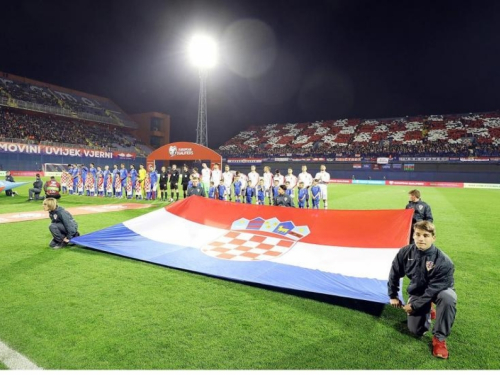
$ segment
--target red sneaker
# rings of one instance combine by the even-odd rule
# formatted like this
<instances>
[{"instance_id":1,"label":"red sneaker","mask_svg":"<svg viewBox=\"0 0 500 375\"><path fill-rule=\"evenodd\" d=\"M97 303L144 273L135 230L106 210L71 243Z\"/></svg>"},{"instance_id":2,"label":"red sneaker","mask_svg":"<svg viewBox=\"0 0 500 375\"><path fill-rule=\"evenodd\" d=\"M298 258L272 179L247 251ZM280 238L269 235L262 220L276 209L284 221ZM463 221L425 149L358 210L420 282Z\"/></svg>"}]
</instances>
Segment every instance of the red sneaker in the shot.
<instances>
[{"instance_id":1,"label":"red sneaker","mask_svg":"<svg viewBox=\"0 0 500 375\"><path fill-rule=\"evenodd\" d=\"M432 341L433 347L433 354L434 356L439 358L448 359L449 355L448 350L446 345L446 341L439 341L439 339L434 336Z\"/></svg>"},{"instance_id":2,"label":"red sneaker","mask_svg":"<svg viewBox=\"0 0 500 375\"><path fill-rule=\"evenodd\" d=\"M431 320L435 320L436 318L436 310L434 305L432 304L430 313L431 319Z\"/></svg>"}]
</instances>

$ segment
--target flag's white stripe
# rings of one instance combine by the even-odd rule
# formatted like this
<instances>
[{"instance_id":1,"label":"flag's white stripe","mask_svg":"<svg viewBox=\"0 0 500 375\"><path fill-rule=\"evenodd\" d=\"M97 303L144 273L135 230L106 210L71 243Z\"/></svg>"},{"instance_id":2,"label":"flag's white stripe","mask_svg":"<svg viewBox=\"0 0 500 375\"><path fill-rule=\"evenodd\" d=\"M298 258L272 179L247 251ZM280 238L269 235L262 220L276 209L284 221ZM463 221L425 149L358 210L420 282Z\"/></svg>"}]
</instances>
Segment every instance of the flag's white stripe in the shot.
<instances>
[{"instance_id":1,"label":"flag's white stripe","mask_svg":"<svg viewBox=\"0 0 500 375\"><path fill-rule=\"evenodd\" d=\"M305 243L298 241L291 250L280 256L269 260L273 262L348 276L387 280L392 261L399 249L339 247ZM195 248L201 248L227 233L227 229L222 229L196 223L163 210L159 210L122 223L128 228L146 238L162 243Z\"/></svg>"},{"instance_id":2,"label":"flag's white stripe","mask_svg":"<svg viewBox=\"0 0 500 375\"><path fill-rule=\"evenodd\" d=\"M228 230L213 227L196 223L170 213L164 210L158 210L136 218L127 221L123 223L128 228L146 238L162 243L199 248L208 243L225 234Z\"/></svg>"},{"instance_id":3,"label":"flag's white stripe","mask_svg":"<svg viewBox=\"0 0 500 375\"><path fill-rule=\"evenodd\" d=\"M292 249L279 257L269 260L273 262L329 272L346 276L359 277L382 280L387 280L389 275L392 262L399 249L365 248L360 248L329 246L297 242Z\"/></svg>"}]
</instances>

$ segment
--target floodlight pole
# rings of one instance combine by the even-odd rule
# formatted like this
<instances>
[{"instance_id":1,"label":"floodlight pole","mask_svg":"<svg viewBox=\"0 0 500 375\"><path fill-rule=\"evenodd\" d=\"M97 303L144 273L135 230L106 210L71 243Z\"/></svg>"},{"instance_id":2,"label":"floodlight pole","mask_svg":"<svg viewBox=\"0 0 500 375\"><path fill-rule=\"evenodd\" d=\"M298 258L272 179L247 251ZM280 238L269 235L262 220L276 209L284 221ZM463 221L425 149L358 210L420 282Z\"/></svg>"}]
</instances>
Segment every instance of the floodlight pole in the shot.
<instances>
[{"instance_id":1,"label":"floodlight pole","mask_svg":"<svg viewBox=\"0 0 500 375\"><path fill-rule=\"evenodd\" d=\"M199 100L198 114L196 143L208 147L207 119L207 107L206 92L207 72L207 68L200 67L199 70L200 83Z\"/></svg>"}]
</instances>

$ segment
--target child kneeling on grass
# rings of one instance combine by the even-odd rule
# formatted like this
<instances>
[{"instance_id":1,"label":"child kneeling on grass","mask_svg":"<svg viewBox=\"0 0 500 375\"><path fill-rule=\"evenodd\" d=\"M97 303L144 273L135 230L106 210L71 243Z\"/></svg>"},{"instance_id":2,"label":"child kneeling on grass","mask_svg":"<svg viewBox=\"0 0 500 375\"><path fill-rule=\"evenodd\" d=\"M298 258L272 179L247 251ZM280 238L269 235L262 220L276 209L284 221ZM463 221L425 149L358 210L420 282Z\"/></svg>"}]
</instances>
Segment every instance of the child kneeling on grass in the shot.
<instances>
[{"instance_id":1,"label":"child kneeling on grass","mask_svg":"<svg viewBox=\"0 0 500 375\"><path fill-rule=\"evenodd\" d=\"M46 198L43 202L44 211L48 211L51 222L49 229L53 237L53 238L49 245L52 249L59 249L65 247L73 237L77 237L80 235L78 231L78 225L71 214L63 208L57 205L56 199L52 198Z\"/></svg>"}]
</instances>

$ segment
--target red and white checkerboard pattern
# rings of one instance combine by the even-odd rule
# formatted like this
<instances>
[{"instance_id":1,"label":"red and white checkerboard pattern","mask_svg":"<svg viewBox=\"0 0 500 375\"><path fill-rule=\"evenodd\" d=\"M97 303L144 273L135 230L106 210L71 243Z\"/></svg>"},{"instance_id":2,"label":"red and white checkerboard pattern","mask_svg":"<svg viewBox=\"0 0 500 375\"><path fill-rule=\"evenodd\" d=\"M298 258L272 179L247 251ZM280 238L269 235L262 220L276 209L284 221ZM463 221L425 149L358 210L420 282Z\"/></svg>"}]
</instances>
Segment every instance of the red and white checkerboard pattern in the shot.
<instances>
[{"instance_id":1,"label":"red and white checkerboard pattern","mask_svg":"<svg viewBox=\"0 0 500 375\"><path fill-rule=\"evenodd\" d=\"M261 235L236 231L229 231L229 232L203 247L202 251L208 255L221 259L240 261L263 260L268 260L280 256L289 250L297 241Z\"/></svg>"}]
</instances>

